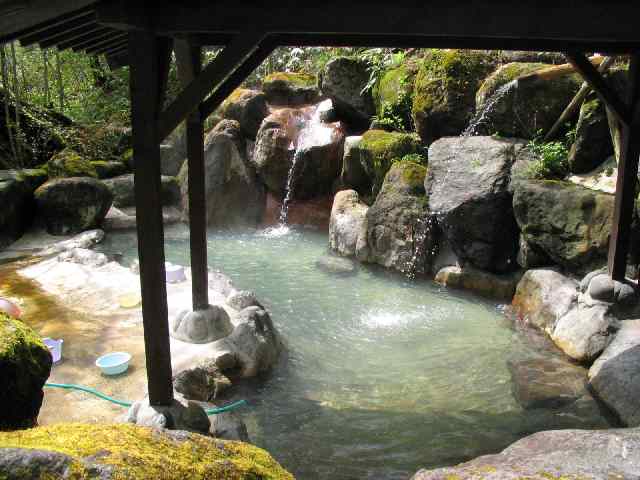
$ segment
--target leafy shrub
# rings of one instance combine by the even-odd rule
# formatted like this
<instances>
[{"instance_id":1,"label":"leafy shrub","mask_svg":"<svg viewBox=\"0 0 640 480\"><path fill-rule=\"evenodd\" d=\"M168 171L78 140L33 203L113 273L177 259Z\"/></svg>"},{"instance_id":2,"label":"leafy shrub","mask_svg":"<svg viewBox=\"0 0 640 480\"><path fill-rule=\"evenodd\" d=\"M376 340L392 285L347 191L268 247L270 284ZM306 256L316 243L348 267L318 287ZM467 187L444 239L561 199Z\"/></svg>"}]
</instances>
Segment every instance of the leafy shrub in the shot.
<instances>
[{"instance_id":1,"label":"leafy shrub","mask_svg":"<svg viewBox=\"0 0 640 480\"><path fill-rule=\"evenodd\" d=\"M568 154L568 149L565 143L560 141L548 142L544 142L537 140L533 140L528 144L528 148L535 154L538 159L532 163L529 167L528 173L531 178L540 179L563 179L569 173Z\"/></svg>"}]
</instances>

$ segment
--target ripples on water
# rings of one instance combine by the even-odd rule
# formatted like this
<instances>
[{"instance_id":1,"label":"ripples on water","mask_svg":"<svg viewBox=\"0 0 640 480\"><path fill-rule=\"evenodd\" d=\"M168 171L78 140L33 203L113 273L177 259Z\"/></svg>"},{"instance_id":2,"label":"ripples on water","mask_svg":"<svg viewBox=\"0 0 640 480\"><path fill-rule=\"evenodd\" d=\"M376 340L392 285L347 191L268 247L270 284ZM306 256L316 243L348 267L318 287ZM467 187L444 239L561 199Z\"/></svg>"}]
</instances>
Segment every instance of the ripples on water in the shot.
<instances>
[{"instance_id":1,"label":"ripples on water","mask_svg":"<svg viewBox=\"0 0 640 480\"><path fill-rule=\"evenodd\" d=\"M247 398L252 406L242 413L254 442L265 448L300 479L407 479L419 468L456 463L484 453L496 452L530 432L556 427L590 426L592 421L546 411L523 411L513 399L506 359L535 354L509 326L500 306L467 295L444 290L428 281L412 281L380 269L360 267L354 276L336 277L318 270L315 265L316 258L327 253L327 233L302 232L282 226L263 231L241 234L210 234L208 243L209 263L231 276L238 288L254 290L271 312L288 345L288 354L275 371L255 384L242 386L236 396ZM167 261L188 265L188 232L184 226L168 227L166 234ZM109 234L104 250L124 253L126 262L136 255L132 234Z\"/></svg>"}]
</instances>

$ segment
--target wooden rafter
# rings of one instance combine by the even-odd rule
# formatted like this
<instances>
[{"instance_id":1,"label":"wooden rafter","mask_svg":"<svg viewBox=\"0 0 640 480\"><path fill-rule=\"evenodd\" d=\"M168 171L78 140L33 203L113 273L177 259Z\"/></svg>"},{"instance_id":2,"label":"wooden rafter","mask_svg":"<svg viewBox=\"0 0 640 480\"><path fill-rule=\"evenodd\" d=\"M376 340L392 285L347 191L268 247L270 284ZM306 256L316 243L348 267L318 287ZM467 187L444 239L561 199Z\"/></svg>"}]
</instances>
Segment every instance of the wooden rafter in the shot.
<instances>
[{"instance_id":1,"label":"wooden rafter","mask_svg":"<svg viewBox=\"0 0 640 480\"><path fill-rule=\"evenodd\" d=\"M54 36L49 37L45 39L37 41L41 48L48 48L62 42L78 38L84 35L103 30L103 26L93 22L82 26L82 27L71 29ZM24 47L26 45L21 42Z\"/></svg>"},{"instance_id":2,"label":"wooden rafter","mask_svg":"<svg viewBox=\"0 0 640 480\"><path fill-rule=\"evenodd\" d=\"M212 89L228 77L247 56L257 49L266 34L254 31L240 34L215 57L189 85L185 87L175 100L165 109L160 118L158 132L160 136L158 141L161 141L177 127L179 123L205 99Z\"/></svg>"},{"instance_id":3,"label":"wooden rafter","mask_svg":"<svg viewBox=\"0 0 640 480\"><path fill-rule=\"evenodd\" d=\"M87 12L76 18L64 23L59 24L45 30L32 33L19 38L22 46L28 46L36 43L49 42L64 35L70 34L77 30L83 30L86 32L87 27L98 24L95 21L95 14L92 12Z\"/></svg>"},{"instance_id":4,"label":"wooden rafter","mask_svg":"<svg viewBox=\"0 0 640 480\"><path fill-rule=\"evenodd\" d=\"M71 48L76 48L91 42L97 39L103 38L114 34L114 31L109 28L103 27L99 29L99 30L87 33L78 37L72 38L62 42L57 42L56 45L59 50L63 50Z\"/></svg>"},{"instance_id":5,"label":"wooden rafter","mask_svg":"<svg viewBox=\"0 0 640 480\"><path fill-rule=\"evenodd\" d=\"M88 54L96 55L105 54L109 53L117 49L122 49L126 48L128 41L126 36L124 37L118 37L114 39L109 39L109 41L104 43L99 44L86 48L85 51Z\"/></svg>"},{"instance_id":6,"label":"wooden rafter","mask_svg":"<svg viewBox=\"0 0 640 480\"><path fill-rule=\"evenodd\" d=\"M88 40L80 44L75 45L71 48L75 51L87 51L90 49L94 51L106 45L112 45L122 41L126 41L127 34L123 32L112 31L102 35L98 36L90 40Z\"/></svg>"}]
</instances>

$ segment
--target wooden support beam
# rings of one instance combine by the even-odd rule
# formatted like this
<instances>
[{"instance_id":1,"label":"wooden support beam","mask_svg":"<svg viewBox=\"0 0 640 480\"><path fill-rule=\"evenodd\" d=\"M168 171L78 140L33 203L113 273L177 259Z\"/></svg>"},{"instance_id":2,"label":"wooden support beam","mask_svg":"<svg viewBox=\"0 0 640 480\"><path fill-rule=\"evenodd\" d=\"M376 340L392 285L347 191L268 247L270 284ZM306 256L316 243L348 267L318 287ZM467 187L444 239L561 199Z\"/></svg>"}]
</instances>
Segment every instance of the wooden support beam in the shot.
<instances>
[{"instance_id":1,"label":"wooden support beam","mask_svg":"<svg viewBox=\"0 0 640 480\"><path fill-rule=\"evenodd\" d=\"M201 107L202 118L206 118L213 113L226 98L237 88L243 83L246 79L273 51L276 47L276 43L268 36L254 52L250 54L236 70L228 77L218 87L203 103Z\"/></svg>"},{"instance_id":2,"label":"wooden support beam","mask_svg":"<svg viewBox=\"0 0 640 480\"><path fill-rule=\"evenodd\" d=\"M586 81L622 124L628 124L630 121L630 116L629 109L614 90L609 86L604 78L582 53L578 52L566 52L565 55L567 59L582 76Z\"/></svg>"},{"instance_id":3,"label":"wooden support beam","mask_svg":"<svg viewBox=\"0 0 640 480\"><path fill-rule=\"evenodd\" d=\"M638 164L640 156L640 53L636 53L631 58L629 73L629 109L631 113L629 123L622 126L622 139L616 187L615 205L609 244L609 251L608 266L611 277L615 280L623 281L625 277L632 221L636 197L636 186L638 179Z\"/></svg>"},{"instance_id":4,"label":"wooden support beam","mask_svg":"<svg viewBox=\"0 0 640 480\"><path fill-rule=\"evenodd\" d=\"M145 348L149 401L154 406L170 405L173 399L172 374L168 320L161 185L160 154L157 128L161 102L163 95L162 79L168 41L145 31L129 32L130 82L133 149L136 160L134 175L139 259Z\"/></svg>"},{"instance_id":5,"label":"wooden support beam","mask_svg":"<svg viewBox=\"0 0 640 480\"><path fill-rule=\"evenodd\" d=\"M65 41L60 42L56 42L56 45L59 50L63 50L74 47L77 47L95 40L109 36L114 34L114 30L109 28L103 27L99 29L99 30L87 33L78 37L69 39Z\"/></svg>"},{"instance_id":6,"label":"wooden support beam","mask_svg":"<svg viewBox=\"0 0 640 480\"><path fill-rule=\"evenodd\" d=\"M242 61L258 47L265 35L263 32L246 32L239 35L217 55L215 59L190 83L166 109L160 117L158 131L159 137L160 142L177 127L179 123L203 101L213 88L229 76Z\"/></svg>"},{"instance_id":7,"label":"wooden support beam","mask_svg":"<svg viewBox=\"0 0 640 480\"><path fill-rule=\"evenodd\" d=\"M28 18L31 16L18 13L12 15L3 14L0 7L0 32L6 32L6 35L0 35L0 43L4 43L17 39L22 39L26 38L32 45L31 37L40 35L47 30L72 22L77 19L90 16L95 20L95 14L92 6L86 6L93 0L82 0L78 3L85 4L74 7L71 3L65 5L67 12L61 15L53 15L45 9L41 9L36 15L35 10L35 5L30 5L30 11L43 20L35 24L33 18ZM53 9L60 7L59 2L52 2L48 0L49 6ZM21 28L20 23L32 24L26 28Z\"/></svg>"},{"instance_id":8,"label":"wooden support beam","mask_svg":"<svg viewBox=\"0 0 640 480\"><path fill-rule=\"evenodd\" d=\"M206 191L204 156L204 120L198 107L187 116L186 125L188 174L188 190L192 291L192 305L194 311L206 309L209 305L208 290ZM187 40L176 40L174 49L178 68L178 73L182 86L187 87L198 76L201 70L201 48L191 45Z\"/></svg>"},{"instance_id":9,"label":"wooden support beam","mask_svg":"<svg viewBox=\"0 0 640 480\"><path fill-rule=\"evenodd\" d=\"M90 23L79 28L72 29L58 35L49 37L45 39L37 41L41 48L48 48L65 41L78 38L86 34L94 32L102 31L104 27L96 23ZM26 45L21 42L24 47Z\"/></svg>"}]
</instances>

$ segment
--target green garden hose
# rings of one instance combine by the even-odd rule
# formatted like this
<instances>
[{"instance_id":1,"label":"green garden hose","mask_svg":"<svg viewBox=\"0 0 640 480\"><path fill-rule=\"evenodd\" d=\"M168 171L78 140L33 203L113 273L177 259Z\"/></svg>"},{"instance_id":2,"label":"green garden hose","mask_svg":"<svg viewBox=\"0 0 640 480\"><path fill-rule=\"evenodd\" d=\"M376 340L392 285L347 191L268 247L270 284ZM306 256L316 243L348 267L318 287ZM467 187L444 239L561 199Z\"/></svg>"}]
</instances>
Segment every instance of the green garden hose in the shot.
<instances>
[{"instance_id":1,"label":"green garden hose","mask_svg":"<svg viewBox=\"0 0 640 480\"><path fill-rule=\"evenodd\" d=\"M90 387L72 384L52 383L46 382L44 387L57 388L82 391L93 395L105 400L123 407L131 407L133 403L115 399ZM205 409L206 415L213 415L233 410L241 406L246 405L246 400L240 400L225 406L213 408Z\"/></svg>"}]
</instances>

